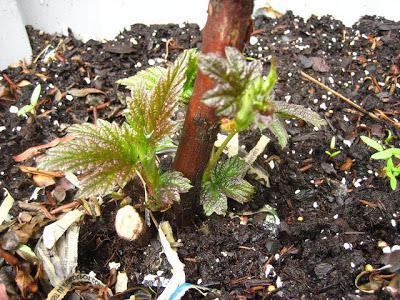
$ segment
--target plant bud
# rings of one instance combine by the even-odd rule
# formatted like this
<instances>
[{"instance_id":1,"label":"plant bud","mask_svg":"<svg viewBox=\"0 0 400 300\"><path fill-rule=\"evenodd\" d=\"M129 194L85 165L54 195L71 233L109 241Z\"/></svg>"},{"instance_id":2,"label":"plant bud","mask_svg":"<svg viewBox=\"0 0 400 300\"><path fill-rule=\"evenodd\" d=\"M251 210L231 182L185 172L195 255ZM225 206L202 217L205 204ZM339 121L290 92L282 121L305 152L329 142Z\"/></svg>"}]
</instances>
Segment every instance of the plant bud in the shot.
<instances>
[{"instance_id":1,"label":"plant bud","mask_svg":"<svg viewBox=\"0 0 400 300\"><path fill-rule=\"evenodd\" d=\"M142 219L138 213L135 208L130 205L126 205L118 210L116 217L115 224L116 231L119 236L124 239L132 241L137 239L144 230L144 224Z\"/></svg>"}]
</instances>

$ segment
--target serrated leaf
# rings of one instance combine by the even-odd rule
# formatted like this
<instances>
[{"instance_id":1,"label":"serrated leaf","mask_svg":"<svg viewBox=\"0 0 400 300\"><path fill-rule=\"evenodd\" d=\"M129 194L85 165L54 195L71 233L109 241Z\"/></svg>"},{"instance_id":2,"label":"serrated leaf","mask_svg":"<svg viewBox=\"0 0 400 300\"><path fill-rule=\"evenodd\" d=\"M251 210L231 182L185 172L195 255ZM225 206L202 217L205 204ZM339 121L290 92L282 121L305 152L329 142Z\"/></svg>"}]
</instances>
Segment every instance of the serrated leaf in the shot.
<instances>
[{"instance_id":1,"label":"serrated leaf","mask_svg":"<svg viewBox=\"0 0 400 300\"><path fill-rule=\"evenodd\" d=\"M252 195L255 193L255 189L250 183L245 180L241 179L233 179L226 184L228 185L223 186L223 191L225 195L242 204L251 200Z\"/></svg>"},{"instance_id":2,"label":"serrated leaf","mask_svg":"<svg viewBox=\"0 0 400 300\"><path fill-rule=\"evenodd\" d=\"M199 59L199 67L204 74L208 76L216 82L219 83L225 83L228 81L227 74L228 70L228 66L226 60L223 58L215 54L211 53L206 55L204 54L200 54Z\"/></svg>"},{"instance_id":3,"label":"serrated leaf","mask_svg":"<svg viewBox=\"0 0 400 300\"><path fill-rule=\"evenodd\" d=\"M197 74L198 64L198 53L196 49L190 49L188 50L187 50L189 58L188 59L186 71L185 76L186 79L182 89L182 92L180 97L180 101L184 103L188 103L193 93L194 85Z\"/></svg>"},{"instance_id":4,"label":"serrated leaf","mask_svg":"<svg viewBox=\"0 0 400 300\"><path fill-rule=\"evenodd\" d=\"M377 141L366 136L360 136L361 140L370 147L378 151L383 151L384 149L382 145L377 142Z\"/></svg>"},{"instance_id":5,"label":"serrated leaf","mask_svg":"<svg viewBox=\"0 0 400 300\"><path fill-rule=\"evenodd\" d=\"M254 78L260 76L262 68L260 62L256 61L249 63L247 63L240 52L236 48L226 47L225 49L226 59L220 57L214 54L200 55L199 62L199 66L202 72L214 80L217 84L213 89L205 93L202 99L205 104L217 108L216 115L228 115L236 110L236 106L240 106L240 101L243 93Z\"/></svg>"},{"instance_id":6,"label":"serrated leaf","mask_svg":"<svg viewBox=\"0 0 400 300\"><path fill-rule=\"evenodd\" d=\"M185 74L187 65L188 55L185 51L174 63L173 65L169 67L164 75L160 77L154 88L150 91L146 90L144 84L136 85L132 90L132 98L128 105L129 112L126 116L127 121L138 134L141 138L147 140L150 144L155 144L171 133L175 127L175 123L171 120L171 116L175 108L185 80Z\"/></svg>"},{"instance_id":7,"label":"serrated leaf","mask_svg":"<svg viewBox=\"0 0 400 300\"><path fill-rule=\"evenodd\" d=\"M277 139L279 144L282 148L285 148L286 147L288 142L289 136L283 124L276 116L272 121L270 125L269 124L269 129Z\"/></svg>"},{"instance_id":8,"label":"serrated leaf","mask_svg":"<svg viewBox=\"0 0 400 300\"><path fill-rule=\"evenodd\" d=\"M200 202L203 206L204 211L207 217L214 213L221 215L225 215L228 207L227 200L227 196L210 182L205 182L202 187L202 191L200 197Z\"/></svg>"},{"instance_id":9,"label":"serrated leaf","mask_svg":"<svg viewBox=\"0 0 400 300\"><path fill-rule=\"evenodd\" d=\"M160 176L160 187L157 192L156 196L159 202L162 202L158 205L164 210L167 209L175 202L180 202L180 193L185 193L189 191L192 186L189 179L185 178L181 172L175 171L167 171Z\"/></svg>"},{"instance_id":10,"label":"serrated leaf","mask_svg":"<svg viewBox=\"0 0 400 300\"><path fill-rule=\"evenodd\" d=\"M234 156L222 162L218 163L211 174L212 183L213 182L219 185L222 185L226 183L230 180L236 178L244 176L244 172L247 170L246 166L246 162L238 156Z\"/></svg>"},{"instance_id":11,"label":"serrated leaf","mask_svg":"<svg viewBox=\"0 0 400 300\"><path fill-rule=\"evenodd\" d=\"M161 180L162 184L170 189L174 189L178 191L180 193L185 193L189 191L192 187L190 180L184 176L181 172L175 171L167 171L161 175Z\"/></svg>"},{"instance_id":12,"label":"serrated leaf","mask_svg":"<svg viewBox=\"0 0 400 300\"><path fill-rule=\"evenodd\" d=\"M154 66L156 67L151 67L144 70L140 71L133 76L126 78L121 79L116 81L117 84L124 85L128 89L132 91L142 85L144 86L146 90L152 90L156 85L160 78L166 74L167 69L159 66Z\"/></svg>"},{"instance_id":13,"label":"serrated leaf","mask_svg":"<svg viewBox=\"0 0 400 300\"><path fill-rule=\"evenodd\" d=\"M39 168L50 170L72 171L73 172L82 171L80 182L81 189L79 193L80 197L88 197L111 192L115 185L124 186L133 175L138 161L138 156L135 144L136 138L136 134L126 123L122 126L102 120L98 120L97 126L87 123L80 125L74 125L69 128L70 133L75 135L75 139L62 143L48 151L46 157L39 164Z\"/></svg>"},{"instance_id":14,"label":"serrated leaf","mask_svg":"<svg viewBox=\"0 0 400 300\"><path fill-rule=\"evenodd\" d=\"M240 203L248 202L251 198L255 191L253 186L242 178L247 169L247 165L244 160L237 156L234 156L218 164L211 173L210 181L203 183L200 201L207 216L214 212L218 214L225 214L227 209L227 196Z\"/></svg>"},{"instance_id":15,"label":"serrated leaf","mask_svg":"<svg viewBox=\"0 0 400 300\"><path fill-rule=\"evenodd\" d=\"M303 120L309 123L318 128L322 126L327 124L325 120L320 117L319 114L304 107L303 106L294 104L288 103L281 101L276 101L274 102L275 108L277 113L281 113L290 115Z\"/></svg>"}]
</instances>

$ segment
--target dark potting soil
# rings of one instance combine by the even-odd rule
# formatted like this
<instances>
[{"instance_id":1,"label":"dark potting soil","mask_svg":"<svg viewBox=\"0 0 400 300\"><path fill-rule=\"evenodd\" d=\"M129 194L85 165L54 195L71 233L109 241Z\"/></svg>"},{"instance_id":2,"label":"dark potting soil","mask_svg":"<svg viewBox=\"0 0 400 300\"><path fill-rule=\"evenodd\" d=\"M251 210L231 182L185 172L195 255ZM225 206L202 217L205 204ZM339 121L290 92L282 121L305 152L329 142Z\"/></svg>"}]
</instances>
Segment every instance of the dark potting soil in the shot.
<instances>
[{"instance_id":1,"label":"dark potting soil","mask_svg":"<svg viewBox=\"0 0 400 300\"><path fill-rule=\"evenodd\" d=\"M259 299L270 297L274 299L348 299L357 293L354 280L367 263L379 267L382 251L377 244L382 240L390 246L399 244L400 193L389 189L388 180L379 176L382 163L368 159L372 153L358 137L369 134L376 139L383 140L389 129L393 136L392 144L399 147L399 129L365 116L330 93L303 79L299 73L300 69L371 111L377 108L391 118L398 118L400 109L398 76L400 65L400 24L379 18L365 16L350 29L330 17L312 17L307 21L288 13L277 20L257 16L253 34L245 50L246 56L263 59L266 73L271 55L278 59L279 80L275 90L276 99L306 106L316 111L327 120L329 125L318 131L298 120L287 120L286 125L291 137L288 147L282 150L274 139L256 162L269 172L271 187L267 188L253 180L258 189L255 200L244 207L230 202L230 217L213 216L205 220L195 219L191 228L175 228L176 236L183 244L177 252L184 263L187 281L220 290L219 299ZM48 44L55 48L61 39L64 40L54 61L45 64L40 57L33 65L8 68L2 72L1 86L8 87L5 74L16 84L26 80L34 84L41 83L43 88L36 116L26 119L10 112L13 106L21 107L28 103L33 86L29 85L19 88L17 101L13 90L0 93L0 145L1 149L0 174L1 186L7 188L16 200L28 199L34 190L33 180L20 171L12 156L20 153L30 147L46 143L65 134L65 128L74 123L93 122L95 117L118 120L124 107L124 90L114 82L118 79L127 77L154 64L162 64L168 42L168 59L172 60L184 49L202 46L198 25L177 25L134 25L106 44L91 40L85 43L73 38L49 35L27 27L35 59ZM161 246L155 238L147 247L119 240L113 226L116 210L115 203L110 202L97 219L87 217L81 225L78 269L83 272L93 271L105 282L109 272L108 261L120 262L129 276L129 286L140 285L145 274L154 274L161 269L166 277L170 276L168 263L160 256ZM267 204L275 208L282 223L276 236L267 229L263 213L239 218L242 211L256 211ZM67 99L65 92L70 88L98 88L105 93ZM249 151L261 136L256 130L241 134L240 141ZM326 153L334 135L340 153L331 159ZM198 292L191 292L184 296L188 299L202 298ZM48 206L45 194L40 193L38 200ZM269 285L280 288L268 294ZM32 159L22 164L35 166ZM158 293L163 289L152 288ZM266 276L272 265L274 269ZM379 297L386 297L379 291Z\"/></svg>"}]
</instances>

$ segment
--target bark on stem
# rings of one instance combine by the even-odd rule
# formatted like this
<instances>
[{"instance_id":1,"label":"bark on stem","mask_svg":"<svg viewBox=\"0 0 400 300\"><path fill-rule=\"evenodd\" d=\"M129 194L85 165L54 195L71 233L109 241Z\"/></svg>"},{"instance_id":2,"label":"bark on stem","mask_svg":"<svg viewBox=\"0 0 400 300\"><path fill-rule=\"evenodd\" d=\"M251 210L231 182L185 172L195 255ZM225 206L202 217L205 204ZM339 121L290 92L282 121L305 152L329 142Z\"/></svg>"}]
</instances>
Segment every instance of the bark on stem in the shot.
<instances>
[{"instance_id":1,"label":"bark on stem","mask_svg":"<svg viewBox=\"0 0 400 300\"><path fill-rule=\"evenodd\" d=\"M217 120L214 109L204 105L201 101L203 94L214 86L214 82L199 71L195 84L193 97L189 103L180 144L175 158L174 167L176 170L181 172L188 178L198 187L203 172L209 159L212 148L216 138L217 128ZM252 29L252 24L251 15L253 8L253 0L210 0L208 8L208 17L206 25L203 31L202 49L201 53L215 53L221 56L225 56L224 51L226 46L232 46L237 48L242 51ZM185 196L182 204L184 210L193 210L194 202L197 198L197 193Z\"/></svg>"}]
</instances>

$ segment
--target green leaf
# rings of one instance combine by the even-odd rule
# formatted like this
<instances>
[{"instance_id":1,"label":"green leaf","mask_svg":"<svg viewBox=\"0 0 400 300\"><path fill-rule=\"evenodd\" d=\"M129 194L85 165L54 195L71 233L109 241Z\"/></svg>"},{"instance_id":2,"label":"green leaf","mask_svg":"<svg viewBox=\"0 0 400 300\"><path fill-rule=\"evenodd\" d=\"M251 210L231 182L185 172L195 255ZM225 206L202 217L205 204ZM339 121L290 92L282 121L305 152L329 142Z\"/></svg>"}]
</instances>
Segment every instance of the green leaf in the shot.
<instances>
[{"instance_id":1,"label":"green leaf","mask_svg":"<svg viewBox=\"0 0 400 300\"><path fill-rule=\"evenodd\" d=\"M240 178L244 176L244 172L246 171L246 162L237 155L232 157L231 157L224 161L217 164L213 171L212 170L211 176L212 182L217 183L215 184L221 185L225 184L232 179L240 177Z\"/></svg>"},{"instance_id":2,"label":"green leaf","mask_svg":"<svg viewBox=\"0 0 400 300\"><path fill-rule=\"evenodd\" d=\"M155 150L156 150L156 154L160 154L172 152L176 151L177 147L177 146L170 137L167 136L158 143Z\"/></svg>"},{"instance_id":3,"label":"green leaf","mask_svg":"<svg viewBox=\"0 0 400 300\"><path fill-rule=\"evenodd\" d=\"M250 90L251 89L247 89L247 90L242 97L240 105L239 104L240 107L237 112L235 118L235 122L236 128L239 132L248 128L253 122L255 118L255 112L253 107L254 97L254 96Z\"/></svg>"},{"instance_id":4,"label":"green leaf","mask_svg":"<svg viewBox=\"0 0 400 300\"><path fill-rule=\"evenodd\" d=\"M198 64L198 53L196 49L190 49L185 51L189 52L188 53L189 58L188 59L187 67L185 75L186 80L185 81L180 98L180 101L184 103L188 103L193 93L194 85L197 74Z\"/></svg>"},{"instance_id":5,"label":"green leaf","mask_svg":"<svg viewBox=\"0 0 400 300\"><path fill-rule=\"evenodd\" d=\"M281 101L275 101L274 104L275 104L276 112L279 113L287 114L303 120L309 123L318 128L322 126L327 124L327 122L319 116L319 114L313 111L308 109L301 105L299 105L288 103Z\"/></svg>"},{"instance_id":6,"label":"green leaf","mask_svg":"<svg viewBox=\"0 0 400 300\"><path fill-rule=\"evenodd\" d=\"M30 102L30 104L28 105L23 106L22 108L18 110L17 115L19 116L24 115L22 116L26 116L27 113L33 113L36 106L38 102L40 96L41 90L41 84L38 84L33 91L31 95Z\"/></svg>"},{"instance_id":7,"label":"green leaf","mask_svg":"<svg viewBox=\"0 0 400 300\"><path fill-rule=\"evenodd\" d=\"M244 160L237 156L234 156L218 164L211 173L210 181L203 183L200 201L205 211L206 215L212 214L213 212L224 215L227 209L227 197L228 197L240 203L249 202L255 191L253 186L242 178L247 168L246 169L247 164Z\"/></svg>"},{"instance_id":8,"label":"green leaf","mask_svg":"<svg viewBox=\"0 0 400 300\"><path fill-rule=\"evenodd\" d=\"M174 63L158 81L156 85L151 91L147 91L143 84L136 85L132 91L132 98L128 105L129 112L125 115L127 121L138 134L142 140L146 140L150 144L154 145L173 132L177 125L171 120L171 116L174 111L185 80L185 75L187 64L188 56L187 52L183 52Z\"/></svg>"},{"instance_id":9,"label":"green leaf","mask_svg":"<svg viewBox=\"0 0 400 300\"><path fill-rule=\"evenodd\" d=\"M150 91L155 87L160 78L166 74L167 69L159 66L154 66L156 67L151 67L144 70L140 71L133 76L126 78L121 79L116 81L117 84L124 85L128 89L132 91L136 89L139 85L144 85L145 89Z\"/></svg>"},{"instance_id":10,"label":"green leaf","mask_svg":"<svg viewBox=\"0 0 400 300\"><path fill-rule=\"evenodd\" d=\"M250 201L252 196L255 192L255 188L248 182L246 180L240 179L234 179L230 181L229 181L222 189L225 195L230 198L242 204Z\"/></svg>"},{"instance_id":11,"label":"green leaf","mask_svg":"<svg viewBox=\"0 0 400 300\"><path fill-rule=\"evenodd\" d=\"M38 167L49 170L56 170L77 172L78 171L82 172L80 181L81 189L78 196L86 197L110 193L116 185L123 187L134 174L138 161L138 155L136 149L136 133L126 124L120 126L115 123L110 123L103 120L98 120L97 126L87 123L80 125L73 125L67 130L76 137L68 142L62 143L48 151L44 160L40 162Z\"/></svg>"},{"instance_id":12,"label":"green leaf","mask_svg":"<svg viewBox=\"0 0 400 300\"><path fill-rule=\"evenodd\" d=\"M164 172L161 176L161 183L171 189L175 189L176 190L180 193L185 193L189 191L192 187L192 186L189 179L185 177L184 176L181 172L175 171L166 171L168 172Z\"/></svg>"},{"instance_id":13,"label":"green leaf","mask_svg":"<svg viewBox=\"0 0 400 300\"><path fill-rule=\"evenodd\" d=\"M274 135L278 140L279 145L283 148L285 148L286 147L288 142L289 136L285 128L283 123L278 119L280 118L274 117L269 127L269 129Z\"/></svg>"},{"instance_id":14,"label":"green leaf","mask_svg":"<svg viewBox=\"0 0 400 300\"><path fill-rule=\"evenodd\" d=\"M210 90L203 95L203 101L207 106L217 107L217 115L228 115L234 112L240 105L241 98L243 93L248 87L252 80L261 75L262 67L261 63L258 61L254 61L247 63L240 52L236 48L230 47L225 48L226 59L220 57L214 54L200 55L199 62L199 66L202 72L214 80L217 84L214 88Z\"/></svg>"},{"instance_id":15,"label":"green leaf","mask_svg":"<svg viewBox=\"0 0 400 300\"><path fill-rule=\"evenodd\" d=\"M390 148L376 153L371 156L372 159L387 159L393 156L400 156L400 149L394 148Z\"/></svg>"},{"instance_id":16,"label":"green leaf","mask_svg":"<svg viewBox=\"0 0 400 300\"><path fill-rule=\"evenodd\" d=\"M171 206L175 202L180 202L180 193L185 193L189 191L192 186L189 179L185 178L181 172L175 171L169 171L164 173L160 176L161 186L157 192L157 197L163 205L167 207Z\"/></svg>"},{"instance_id":17,"label":"green leaf","mask_svg":"<svg viewBox=\"0 0 400 300\"><path fill-rule=\"evenodd\" d=\"M390 177L390 185L392 190L396 190L397 184L397 180L395 176L391 176L393 177Z\"/></svg>"},{"instance_id":18,"label":"green leaf","mask_svg":"<svg viewBox=\"0 0 400 300\"><path fill-rule=\"evenodd\" d=\"M205 182L202 187L202 191L200 197L200 202L203 206L204 211L207 217L215 213L221 215L225 215L227 211L228 206L227 201L227 197L220 189L210 182Z\"/></svg>"},{"instance_id":19,"label":"green leaf","mask_svg":"<svg viewBox=\"0 0 400 300\"><path fill-rule=\"evenodd\" d=\"M389 178L390 177L394 176L393 171L394 167L395 169L394 164L392 158L388 158L390 159L387 159L386 167L385 168L386 174Z\"/></svg>"},{"instance_id":20,"label":"green leaf","mask_svg":"<svg viewBox=\"0 0 400 300\"><path fill-rule=\"evenodd\" d=\"M382 151L384 150L383 146L373 139L370 138L366 136L360 136L361 140L370 147L378 151Z\"/></svg>"}]
</instances>

